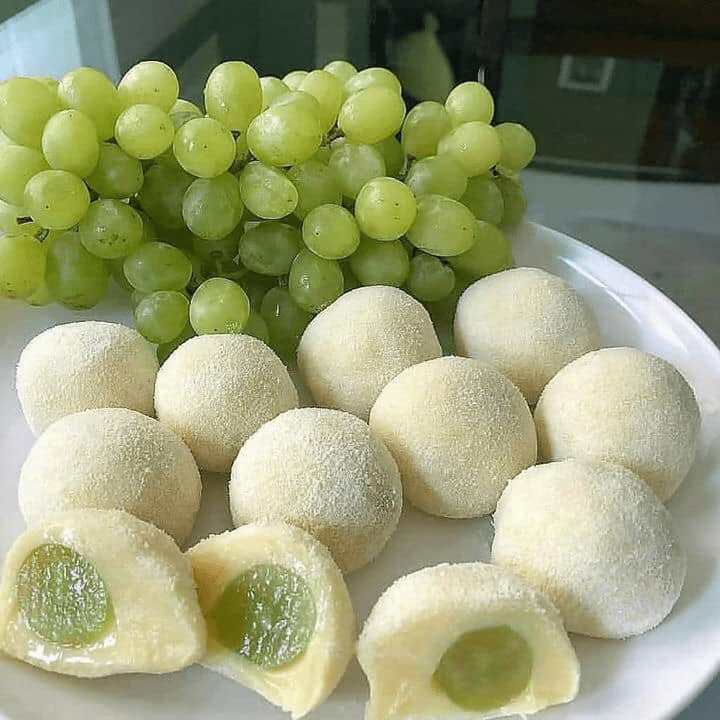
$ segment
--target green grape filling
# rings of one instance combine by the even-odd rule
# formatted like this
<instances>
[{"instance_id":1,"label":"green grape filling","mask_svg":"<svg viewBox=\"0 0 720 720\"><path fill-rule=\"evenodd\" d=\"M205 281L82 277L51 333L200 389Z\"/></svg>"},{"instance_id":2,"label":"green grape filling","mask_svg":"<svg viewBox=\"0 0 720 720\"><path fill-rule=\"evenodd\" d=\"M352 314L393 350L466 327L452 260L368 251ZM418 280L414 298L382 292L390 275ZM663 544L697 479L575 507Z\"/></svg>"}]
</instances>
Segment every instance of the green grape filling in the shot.
<instances>
[{"instance_id":1,"label":"green grape filling","mask_svg":"<svg viewBox=\"0 0 720 720\"><path fill-rule=\"evenodd\" d=\"M33 550L22 563L17 576L17 600L20 612L30 630L43 639L60 645L83 647L96 643L107 631L113 619L113 609L106 585L95 566L75 551L61 544L49 543L40 546Z\"/></svg>"},{"instance_id":2,"label":"green grape filling","mask_svg":"<svg viewBox=\"0 0 720 720\"><path fill-rule=\"evenodd\" d=\"M271 669L283 667L294 661L305 652L315 629L317 613L314 597L307 581L292 569L271 564L258 564L239 574L225 589L208 616L220 643L262 668Z\"/></svg>"},{"instance_id":3,"label":"green grape filling","mask_svg":"<svg viewBox=\"0 0 720 720\"><path fill-rule=\"evenodd\" d=\"M443 655L433 675L433 680L454 704L465 710L479 712L489 711L503 706L521 694L529 683L532 671L532 651L526 639L505 624L466 632L450 645Z\"/></svg>"}]
</instances>

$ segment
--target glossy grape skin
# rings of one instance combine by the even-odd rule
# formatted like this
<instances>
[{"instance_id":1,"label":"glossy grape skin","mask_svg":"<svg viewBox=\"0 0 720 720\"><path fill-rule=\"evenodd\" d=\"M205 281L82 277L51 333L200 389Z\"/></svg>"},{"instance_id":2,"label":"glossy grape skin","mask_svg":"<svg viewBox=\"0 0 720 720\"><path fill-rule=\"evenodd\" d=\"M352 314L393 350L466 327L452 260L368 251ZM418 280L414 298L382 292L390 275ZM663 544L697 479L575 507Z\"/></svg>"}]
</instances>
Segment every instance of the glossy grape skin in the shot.
<instances>
[{"instance_id":1,"label":"glossy grape skin","mask_svg":"<svg viewBox=\"0 0 720 720\"><path fill-rule=\"evenodd\" d=\"M187 285L192 275L192 264L183 252L174 246L160 242L149 242L143 244L133 253L126 258L123 264L124 273L127 279L134 288L146 294L158 290L183 290Z\"/></svg>"},{"instance_id":2,"label":"glossy grape skin","mask_svg":"<svg viewBox=\"0 0 720 720\"><path fill-rule=\"evenodd\" d=\"M407 233L407 238L414 246L431 254L443 256L457 255L469 249L473 245L476 220L470 211L459 202L440 195L425 195L417 199L417 213L415 221Z\"/></svg>"},{"instance_id":3,"label":"glossy grape skin","mask_svg":"<svg viewBox=\"0 0 720 720\"><path fill-rule=\"evenodd\" d=\"M381 85L373 85L351 95L343 103L338 116L338 125L348 139L353 142L373 144L378 142L399 131L404 120L406 108L401 96L391 88Z\"/></svg>"},{"instance_id":4,"label":"glossy grape skin","mask_svg":"<svg viewBox=\"0 0 720 720\"><path fill-rule=\"evenodd\" d=\"M181 334L188 323L189 313L189 302L185 295L178 291L160 290L144 295L134 309L133 313L135 328L150 342L160 344L169 343Z\"/></svg>"},{"instance_id":5,"label":"glossy grape skin","mask_svg":"<svg viewBox=\"0 0 720 720\"><path fill-rule=\"evenodd\" d=\"M266 292L261 302L260 312L267 325L270 338L270 345L278 354L287 359L293 358L302 333L312 317L312 314L302 309L292 298L286 287L273 287Z\"/></svg>"},{"instance_id":6,"label":"glossy grape skin","mask_svg":"<svg viewBox=\"0 0 720 720\"><path fill-rule=\"evenodd\" d=\"M40 150L43 129L48 120L62 109L58 96L41 82L29 77L15 76L4 81L0 87L0 128L13 142Z\"/></svg>"},{"instance_id":7,"label":"glossy grape skin","mask_svg":"<svg viewBox=\"0 0 720 720\"><path fill-rule=\"evenodd\" d=\"M287 224L273 221L265 221L250 227L244 232L239 241L238 255L243 265L251 271L264 275L277 277L288 274L293 260L303 246L302 236L299 230Z\"/></svg>"},{"instance_id":8,"label":"glossy grape skin","mask_svg":"<svg viewBox=\"0 0 720 720\"><path fill-rule=\"evenodd\" d=\"M341 206L332 204L324 204L315 208L305 217L302 227L302 237L305 244L312 252L322 258L330 260L338 260L349 256L356 250L360 242L360 229L353 214Z\"/></svg>"},{"instance_id":9,"label":"glossy grape skin","mask_svg":"<svg viewBox=\"0 0 720 720\"><path fill-rule=\"evenodd\" d=\"M254 68L243 61L227 61L216 66L211 72L206 82L203 94L208 115L219 121L230 130L245 131L251 121L262 110L263 96L260 80Z\"/></svg>"},{"instance_id":10,"label":"glossy grape skin","mask_svg":"<svg viewBox=\"0 0 720 720\"><path fill-rule=\"evenodd\" d=\"M80 66L70 71L61 79L57 89L58 97L64 108L73 108L82 111L93 121L100 141L108 140L114 136L116 120L122 108L116 88L108 76L95 68Z\"/></svg>"},{"instance_id":11,"label":"glossy grape skin","mask_svg":"<svg viewBox=\"0 0 720 720\"><path fill-rule=\"evenodd\" d=\"M51 169L45 158L39 150L15 144L2 144L0 148L0 199L12 205L23 206L25 200L24 195L24 190L27 183L33 176L42 171Z\"/></svg>"},{"instance_id":12,"label":"glossy grape skin","mask_svg":"<svg viewBox=\"0 0 720 720\"><path fill-rule=\"evenodd\" d=\"M197 178L187 189L183 197L182 214L186 225L194 234L207 240L217 240L226 236L236 228L241 219L244 207L237 178L229 173L224 173L212 178Z\"/></svg>"},{"instance_id":13,"label":"glossy grape skin","mask_svg":"<svg viewBox=\"0 0 720 720\"><path fill-rule=\"evenodd\" d=\"M320 258L309 250L302 250L295 258L290 269L288 280L288 291L295 302L303 309L309 312L315 313L320 311L329 305L344 292L344 278L340 267L337 261Z\"/></svg>"},{"instance_id":14,"label":"glossy grape skin","mask_svg":"<svg viewBox=\"0 0 720 720\"><path fill-rule=\"evenodd\" d=\"M246 293L240 285L226 278L216 277L204 281L195 291L190 302L189 316L191 325L197 334L242 333L246 325L250 311L250 303Z\"/></svg>"},{"instance_id":15,"label":"glossy grape skin","mask_svg":"<svg viewBox=\"0 0 720 720\"><path fill-rule=\"evenodd\" d=\"M155 105L145 103L131 105L119 114L115 124L115 138L122 149L130 155L141 160L149 159L159 156L172 145L175 132L174 125L168 114Z\"/></svg>"},{"instance_id":16,"label":"glossy grape skin","mask_svg":"<svg viewBox=\"0 0 720 720\"><path fill-rule=\"evenodd\" d=\"M44 279L46 264L46 247L33 237L25 233L15 235L0 235L0 297L26 299L30 297L44 285Z\"/></svg>"},{"instance_id":17,"label":"glossy grape skin","mask_svg":"<svg viewBox=\"0 0 720 720\"><path fill-rule=\"evenodd\" d=\"M410 156L418 159L437 154L437 148L439 140L450 131L452 127L450 115L442 104L434 101L422 101L409 110L403 122L401 133L401 143L406 153Z\"/></svg>"},{"instance_id":18,"label":"glossy grape skin","mask_svg":"<svg viewBox=\"0 0 720 720\"><path fill-rule=\"evenodd\" d=\"M53 115L44 126L41 141L43 153L51 168L56 169L66 170L84 178L93 171L98 161L100 147L94 124L90 118L80 111L71 109L61 111Z\"/></svg>"},{"instance_id":19,"label":"glossy grape skin","mask_svg":"<svg viewBox=\"0 0 720 720\"><path fill-rule=\"evenodd\" d=\"M63 170L44 170L33 176L27 183L24 190L24 206L30 215L37 223L46 228L65 230L77 224L85 214L90 204L90 197L86 185L75 175Z\"/></svg>"},{"instance_id":20,"label":"glossy grape skin","mask_svg":"<svg viewBox=\"0 0 720 720\"><path fill-rule=\"evenodd\" d=\"M437 257L423 253L418 253L411 259L409 271L405 286L409 293L422 302L434 302L442 300L450 295L455 285L455 277L452 267L444 263Z\"/></svg>"},{"instance_id":21,"label":"glossy grape skin","mask_svg":"<svg viewBox=\"0 0 720 720\"><path fill-rule=\"evenodd\" d=\"M172 144L174 156L185 171L198 177L211 178L228 171L231 166L236 154L236 144L231 132L217 120L209 117L191 119L180 127L175 135Z\"/></svg>"},{"instance_id":22,"label":"glossy grape skin","mask_svg":"<svg viewBox=\"0 0 720 720\"><path fill-rule=\"evenodd\" d=\"M143 232L143 222L136 210L127 204L115 199L101 199L91 203L87 212L80 222L78 228L81 241L88 251L104 259L112 259L124 257L134 251L141 243Z\"/></svg>"},{"instance_id":23,"label":"glossy grape skin","mask_svg":"<svg viewBox=\"0 0 720 720\"><path fill-rule=\"evenodd\" d=\"M132 66L121 79L117 87L119 101L124 108L134 104L143 103L155 105L165 112L169 112L178 98L179 90L179 83L174 71L166 64L160 61L150 60L140 62Z\"/></svg>"},{"instance_id":24,"label":"glossy grape skin","mask_svg":"<svg viewBox=\"0 0 720 720\"><path fill-rule=\"evenodd\" d=\"M394 240L404 235L411 226L415 218L417 210L416 200L410 188L398 180L388 177L378 177L370 180L362 187L355 200L354 213L361 231L369 237L379 240Z\"/></svg>"},{"instance_id":25,"label":"glossy grape skin","mask_svg":"<svg viewBox=\"0 0 720 720\"><path fill-rule=\"evenodd\" d=\"M353 274L362 285L385 285L399 287L404 284L408 276L410 259L404 244L400 240L390 241L379 241L368 238L362 238L360 245L354 254L350 257L349 262Z\"/></svg>"}]
</instances>

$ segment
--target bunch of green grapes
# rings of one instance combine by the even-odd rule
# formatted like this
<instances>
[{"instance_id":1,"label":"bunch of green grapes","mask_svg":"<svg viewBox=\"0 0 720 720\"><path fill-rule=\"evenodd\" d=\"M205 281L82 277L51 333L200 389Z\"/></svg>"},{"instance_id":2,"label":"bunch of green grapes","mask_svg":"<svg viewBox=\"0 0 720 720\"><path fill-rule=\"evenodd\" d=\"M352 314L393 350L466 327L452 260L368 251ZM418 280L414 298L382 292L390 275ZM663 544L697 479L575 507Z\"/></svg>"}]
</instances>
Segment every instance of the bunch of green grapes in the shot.
<instances>
[{"instance_id":1,"label":"bunch of green grapes","mask_svg":"<svg viewBox=\"0 0 720 720\"><path fill-rule=\"evenodd\" d=\"M192 334L247 331L290 358L309 319L354 286L374 284L401 286L434 311L453 307L458 296L473 280L513 264L506 230L520 222L527 204L517 173L532 161L536 144L529 130L516 123L491 124L495 106L490 92L479 82L457 84L443 104L426 100L407 112L399 80L390 70L374 66L360 71L342 59L312 71L295 70L284 77L261 77L244 61L227 61L215 67L206 80L203 109L179 97L179 84L173 69L157 60L138 63L115 86L103 72L79 66L60 79L13 77L0 84L0 249L0 297L20 298L35 306L55 302L73 308L91 308L104 296L110 277L129 291L137 330L157 346L161 358Z\"/></svg>"}]
</instances>

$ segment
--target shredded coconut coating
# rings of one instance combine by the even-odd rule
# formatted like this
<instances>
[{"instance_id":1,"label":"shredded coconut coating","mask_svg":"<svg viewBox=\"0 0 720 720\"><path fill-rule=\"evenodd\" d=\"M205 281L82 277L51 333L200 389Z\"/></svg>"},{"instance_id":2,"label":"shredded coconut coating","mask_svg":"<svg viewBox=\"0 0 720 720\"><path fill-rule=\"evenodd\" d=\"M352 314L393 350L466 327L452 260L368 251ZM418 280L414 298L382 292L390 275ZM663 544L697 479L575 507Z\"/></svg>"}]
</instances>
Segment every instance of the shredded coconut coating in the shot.
<instances>
[{"instance_id":1,"label":"shredded coconut coating","mask_svg":"<svg viewBox=\"0 0 720 720\"><path fill-rule=\"evenodd\" d=\"M58 513L29 528L15 541L6 558L0 585L0 649L14 657L47 670L84 677L95 677L121 673L163 673L178 670L197 662L206 650L206 627L197 599L190 563L169 535L154 526L120 510L77 509ZM105 640L86 647L60 645L38 637L29 629L18 608L15 587L18 570L29 553L45 543L60 543L72 549L94 565L106 585L112 605L114 617Z\"/></svg>"},{"instance_id":2,"label":"shredded coconut coating","mask_svg":"<svg viewBox=\"0 0 720 720\"><path fill-rule=\"evenodd\" d=\"M297 354L298 367L317 405L347 411L367 421L373 403L384 386L403 369L422 361L441 356L442 350L429 315L421 303L399 288L384 286L368 286L355 289L344 294L310 321L301 338Z\"/></svg>"},{"instance_id":3,"label":"shredded coconut coating","mask_svg":"<svg viewBox=\"0 0 720 720\"><path fill-rule=\"evenodd\" d=\"M700 411L692 389L677 369L665 360L635 348L619 347L603 349L586 354L564 368L549 382L536 407L534 418L537 425L540 457L544 460L558 460L571 457L599 459L620 464L640 475L665 502L673 495L689 471L695 458L700 428Z\"/></svg>"},{"instance_id":4,"label":"shredded coconut coating","mask_svg":"<svg viewBox=\"0 0 720 720\"><path fill-rule=\"evenodd\" d=\"M155 391L155 405L158 419L178 434L190 448L200 468L216 472L229 472L240 448L250 435L264 423L282 412L298 406L298 394L285 366L270 348L258 339L244 334L208 334L191 338L178 347L166 360L158 373Z\"/></svg>"},{"instance_id":5,"label":"shredded coconut coating","mask_svg":"<svg viewBox=\"0 0 720 720\"><path fill-rule=\"evenodd\" d=\"M23 414L32 432L37 436L53 422L66 415L87 409L105 407L123 407L135 410L149 416L154 416L153 395L158 362L153 348L137 331L121 324L95 321L84 321L58 325L44 331L32 339L22 351L17 367L16 388Z\"/></svg>"},{"instance_id":6,"label":"shredded coconut coating","mask_svg":"<svg viewBox=\"0 0 720 720\"><path fill-rule=\"evenodd\" d=\"M596 320L580 295L563 279L537 268L521 267L506 270L480 279L467 288L458 301L454 322L454 340L457 353L484 361L506 374L521 391L531 406L535 404L544 386L560 368L586 352L597 349L600 343Z\"/></svg>"},{"instance_id":7,"label":"shredded coconut coating","mask_svg":"<svg viewBox=\"0 0 720 720\"><path fill-rule=\"evenodd\" d=\"M346 412L321 408L303 408L285 412L261 427L242 447L232 467L229 493L232 516L235 526L259 520L281 520L302 528L328 547L335 561L343 572L349 572L366 564L380 552L397 526L402 508L402 489L397 466L387 449L365 422Z\"/></svg>"},{"instance_id":8,"label":"shredded coconut coating","mask_svg":"<svg viewBox=\"0 0 720 720\"><path fill-rule=\"evenodd\" d=\"M281 522L257 522L206 538L186 552L192 564L202 610L206 613L212 609L227 586L242 572L258 564L268 563L292 569L309 584L315 601L317 619L314 632L304 653L287 666L271 669L262 668L220 644L210 631L206 655L200 661L202 665L250 688L292 715L293 719L303 717L324 701L339 683L353 654L356 635L356 622L350 597L343 576L326 547L301 529Z\"/></svg>"},{"instance_id":9,"label":"shredded coconut coating","mask_svg":"<svg viewBox=\"0 0 720 720\"><path fill-rule=\"evenodd\" d=\"M565 631L559 612L547 598L525 581L502 568L479 562L431 566L399 578L380 597L371 611L361 631L357 646L358 659L370 682L370 698L366 710L365 720L391 720L395 718L483 718L534 712L550 705L567 702L576 696L579 683L579 663ZM505 624L526 639L532 648L533 664L530 680L524 692L505 706L486 713L465 711L453 704L433 681L432 676L445 650L465 632Z\"/></svg>"},{"instance_id":10,"label":"shredded coconut coating","mask_svg":"<svg viewBox=\"0 0 720 720\"><path fill-rule=\"evenodd\" d=\"M52 513L77 508L121 509L157 526L182 543L191 531L199 508L201 492L201 477L190 450L171 430L154 419L132 410L120 408L90 409L63 417L48 427L36 441L22 466L18 487L19 506L28 525L38 522Z\"/></svg>"},{"instance_id":11,"label":"shredded coconut coating","mask_svg":"<svg viewBox=\"0 0 720 720\"><path fill-rule=\"evenodd\" d=\"M492 512L503 489L510 478L536 461L536 433L530 410L519 390L502 374L484 363L471 359L450 356L429 360L406 369L388 383L380 394L371 411L369 423L391 452L400 469L405 497L414 505L431 514L456 518L480 517Z\"/></svg>"},{"instance_id":12,"label":"shredded coconut coating","mask_svg":"<svg viewBox=\"0 0 720 720\"><path fill-rule=\"evenodd\" d=\"M501 497L494 518L495 530L491 561L518 574L547 594L562 613L567 631L603 638L621 638L643 633L660 623L670 612L681 592L686 570L686 556L680 545L670 514L650 488L634 473L618 465L591 460L568 459L529 468L511 481Z\"/></svg>"}]
</instances>

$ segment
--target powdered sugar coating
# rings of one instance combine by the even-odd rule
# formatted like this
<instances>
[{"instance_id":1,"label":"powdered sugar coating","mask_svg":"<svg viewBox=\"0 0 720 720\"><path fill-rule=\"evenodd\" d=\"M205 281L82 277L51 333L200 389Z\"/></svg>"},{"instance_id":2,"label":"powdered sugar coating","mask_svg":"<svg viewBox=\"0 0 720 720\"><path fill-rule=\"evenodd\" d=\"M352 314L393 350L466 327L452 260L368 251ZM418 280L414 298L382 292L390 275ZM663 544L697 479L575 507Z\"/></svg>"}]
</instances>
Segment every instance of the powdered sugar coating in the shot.
<instances>
[{"instance_id":1,"label":"powdered sugar coating","mask_svg":"<svg viewBox=\"0 0 720 720\"><path fill-rule=\"evenodd\" d=\"M482 628L506 625L526 639L532 648L533 662L532 673L526 690L505 706L486 713L472 712L474 718L495 717L535 711L547 706L570 701L577 694L580 668L558 611L546 597L528 583L502 568L479 562L430 566L399 578L380 596L363 626L357 645L358 658L370 684L370 699L366 709L366 720L389 720L397 718L471 717L450 701L433 680L433 674L445 650L464 633Z\"/></svg>"},{"instance_id":2,"label":"powdered sugar coating","mask_svg":"<svg viewBox=\"0 0 720 720\"><path fill-rule=\"evenodd\" d=\"M379 553L397 526L402 508L402 492L398 470L390 453L365 422L350 413L324 408L302 408L283 413L260 428L242 447L232 467L229 490L231 511L235 525L261 520L281 520L302 528L328 547L335 561L344 572L350 572L366 564Z\"/></svg>"},{"instance_id":3,"label":"powdered sugar coating","mask_svg":"<svg viewBox=\"0 0 720 720\"><path fill-rule=\"evenodd\" d=\"M190 448L200 468L218 472L228 472L243 442L264 423L282 412L298 406L298 394L284 364L267 345L252 336L241 334L207 334L191 338L178 347L166 360L158 373L155 392L157 418L178 434Z\"/></svg>"},{"instance_id":4,"label":"powdered sugar coating","mask_svg":"<svg viewBox=\"0 0 720 720\"><path fill-rule=\"evenodd\" d=\"M35 336L22 351L17 367L16 387L22 410L30 429L37 436L56 420L71 413L91 408L110 407L126 407L150 416L154 416L153 395L158 363L153 347L135 330L122 324L96 321L83 321L56 325Z\"/></svg>"},{"instance_id":5,"label":"powdered sugar coating","mask_svg":"<svg viewBox=\"0 0 720 720\"><path fill-rule=\"evenodd\" d=\"M454 337L457 353L484 361L506 374L521 391L530 405L534 405L545 385L560 368L581 355L599 347L599 335L595 318L578 293L563 279L537 268L520 267L506 270L480 279L468 287L458 301L454 322Z\"/></svg>"},{"instance_id":6,"label":"powdered sugar coating","mask_svg":"<svg viewBox=\"0 0 720 720\"><path fill-rule=\"evenodd\" d=\"M695 458L700 426L700 411L691 387L675 367L666 361L636 348L619 347L603 349L586 354L565 367L549 382L537 404L534 417L537 425L540 457L545 460L558 460L570 457L593 458L621 464L640 475L664 502L671 497L687 474Z\"/></svg>"},{"instance_id":7,"label":"powdered sugar coating","mask_svg":"<svg viewBox=\"0 0 720 720\"><path fill-rule=\"evenodd\" d=\"M121 408L102 408L88 410L66 416L55 422L42 433L29 453L21 470L18 487L19 506L29 526L56 512L78 508L121 509L157 526L182 543L191 531L200 503L201 481L197 466L189 449L171 430L154 419L132 410Z\"/></svg>"},{"instance_id":8,"label":"powdered sugar coating","mask_svg":"<svg viewBox=\"0 0 720 720\"><path fill-rule=\"evenodd\" d=\"M510 478L536 461L536 432L528 406L518 389L500 372L477 360L449 356L426 361L406 369L388 383L377 398L370 415L370 426L387 446L398 464L406 498L417 507L431 514L456 518L479 517L492 512L503 489Z\"/></svg>"},{"instance_id":9,"label":"powdered sugar coating","mask_svg":"<svg viewBox=\"0 0 720 720\"><path fill-rule=\"evenodd\" d=\"M297 354L298 367L317 405L348 411L367 421L372 405L385 384L405 368L422 361L440 356L442 351L430 317L423 305L401 289L387 286L366 286L349 291L312 319L301 337Z\"/></svg>"},{"instance_id":10,"label":"powdered sugar coating","mask_svg":"<svg viewBox=\"0 0 720 720\"><path fill-rule=\"evenodd\" d=\"M680 545L670 514L650 488L637 475L618 465L591 460L570 459L534 466L521 473L510 482L500 499L494 516L495 532L492 550L492 561L532 582L553 601L562 614L568 631L599 637L620 638L642 633L654 627L666 617L679 597L686 571L686 556Z\"/></svg>"}]
</instances>

